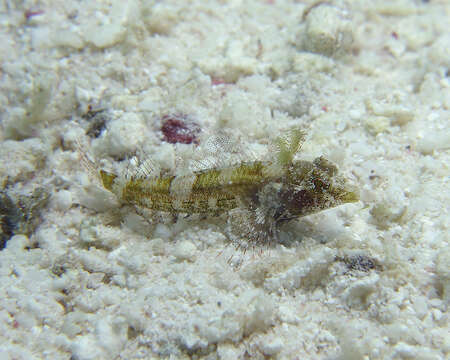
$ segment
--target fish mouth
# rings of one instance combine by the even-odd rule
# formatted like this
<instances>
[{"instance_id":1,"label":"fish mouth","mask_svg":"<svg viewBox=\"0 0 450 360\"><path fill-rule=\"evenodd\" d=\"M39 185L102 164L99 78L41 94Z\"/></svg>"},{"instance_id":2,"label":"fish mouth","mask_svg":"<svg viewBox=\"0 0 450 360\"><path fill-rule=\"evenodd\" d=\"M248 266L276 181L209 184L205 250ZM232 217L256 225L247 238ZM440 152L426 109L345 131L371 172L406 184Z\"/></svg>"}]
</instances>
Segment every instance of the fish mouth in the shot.
<instances>
[{"instance_id":1,"label":"fish mouth","mask_svg":"<svg viewBox=\"0 0 450 360\"><path fill-rule=\"evenodd\" d=\"M350 203L357 202L360 200L360 196L359 189L355 186L353 186L347 185L341 195L339 196L339 200L340 200L344 203Z\"/></svg>"}]
</instances>

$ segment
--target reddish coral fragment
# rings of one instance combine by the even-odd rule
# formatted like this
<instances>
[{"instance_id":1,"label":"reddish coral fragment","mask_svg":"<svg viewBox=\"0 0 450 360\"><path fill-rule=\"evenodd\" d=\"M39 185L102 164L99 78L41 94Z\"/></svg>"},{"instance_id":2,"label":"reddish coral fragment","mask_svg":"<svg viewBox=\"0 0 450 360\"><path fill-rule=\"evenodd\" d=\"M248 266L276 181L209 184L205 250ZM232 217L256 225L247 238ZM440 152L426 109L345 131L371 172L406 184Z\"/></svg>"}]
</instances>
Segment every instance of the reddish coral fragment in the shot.
<instances>
[{"instance_id":1,"label":"reddish coral fragment","mask_svg":"<svg viewBox=\"0 0 450 360\"><path fill-rule=\"evenodd\" d=\"M164 136L164 140L170 143L176 143L189 144L193 143L198 144L197 136L200 132L200 128L197 124L193 122L188 120L187 116L183 114L171 114L169 115L164 115L162 118L162 122L163 122L161 130Z\"/></svg>"},{"instance_id":2,"label":"reddish coral fragment","mask_svg":"<svg viewBox=\"0 0 450 360\"><path fill-rule=\"evenodd\" d=\"M227 84L225 80L222 78L212 78L211 81L212 86L222 85L223 84Z\"/></svg>"},{"instance_id":3,"label":"reddish coral fragment","mask_svg":"<svg viewBox=\"0 0 450 360\"><path fill-rule=\"evenodd\" d=\"M24 15L27 21L28 20L33 17L36 16L44 14L44 10L26 10L24 14Z\"/></svg>"}]
</instances>

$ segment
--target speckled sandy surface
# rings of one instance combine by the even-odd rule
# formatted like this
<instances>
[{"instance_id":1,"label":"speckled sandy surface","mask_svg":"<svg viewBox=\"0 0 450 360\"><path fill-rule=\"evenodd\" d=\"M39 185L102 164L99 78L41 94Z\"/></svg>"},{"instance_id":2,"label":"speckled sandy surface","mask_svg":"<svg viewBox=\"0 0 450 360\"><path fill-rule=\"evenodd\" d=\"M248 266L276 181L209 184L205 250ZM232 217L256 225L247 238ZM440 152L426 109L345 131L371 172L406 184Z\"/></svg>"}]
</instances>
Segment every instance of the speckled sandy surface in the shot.
<instances>
[{"instance_id":1,"label":"speckled sandy surface","mask_svg":"<svg viewBox=\"0 0 450 360\"><path fill-rule=\"evenodd\" d=\"M447 359L450 352L448 303L450 299L449 194L450 138L450 2L445 0L333 1L316 4L294 0L217 1L13 1L0 1L0 185L1 239L0 270L0 359L362 359ZM207 157L203 144L214 132L230 132L256 157L265 155L271 139L293 126L305 129L309 135L299 158L310 159L325 154L360 188L362 200L292 222L283 231L288 240L257 256L239 254L229 245L221 219L151 225L130 209L118 207L117 199L96 184L81 163L77 143L103 167L119 171L136 152L152 158L162 169L177 171L179 164ZM164 119L175 115L196 123L201 130L196 144L170 144L160 130ZM239 269L226 261L233 255L244 260Z\"/></svg>"}]
</instances>

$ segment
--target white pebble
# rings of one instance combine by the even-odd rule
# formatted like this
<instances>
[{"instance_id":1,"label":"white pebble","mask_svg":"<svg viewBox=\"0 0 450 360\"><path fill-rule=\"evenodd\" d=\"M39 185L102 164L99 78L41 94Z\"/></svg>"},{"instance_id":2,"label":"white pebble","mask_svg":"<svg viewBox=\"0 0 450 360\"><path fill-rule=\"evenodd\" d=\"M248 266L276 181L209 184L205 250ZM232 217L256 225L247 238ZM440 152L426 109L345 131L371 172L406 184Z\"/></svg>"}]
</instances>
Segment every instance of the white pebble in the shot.
<instances>
[{"instance_id":1,"label":"white pebble","mask_svg":"<svg viewBox=\"0 0 450 360\"><path fill-rule=\"evenodd\" d=\"M133 113L128 113L123 115L120 119L113 120L108 124L107 129L98 143L94 145L100 153L106 153L112 156L124 156L135 151L146 139L147 129L140 115Z\"/></svg>"},{"instance_id":2,"label":"white pebble","mask_svg":"<svg viewBox=\"0 0 450 360\"><path fill-rule=\"evenodd\" d=\"M427 132L424 138L419 140L417 144L416 149L423 154L428 155L426 154L431 154L436 150L447 150L450 146L450 131L446 130L441 131L433 131Z\"/></svg>"},{"instance_id":3,"label":"white pebble","mask_svg":"<svg viewBox=\"0 0 450 360\"><path fill-rule=\"evenodd\" d=\"M160 238L157 238L153 240L151 242L153 254L157 256L161 256L165 254L166 250L165 249L165 244L164 240Z\"/></svg>"},{"instance_id":4,"label":"white pebble","mask_svg":"<svg viewBox=\"0 0 450 360\"><path fill-rule=\"evenodd\" d=\"M188 241L181 241L176 244L174 251L174 255L177 259L182 261L183 260L193 261L195 259L196 247L192 242Z\"/></svg>"},{"instance_id":5,"label":"white pebble","mask_svg":"<svg viewBox=\"0 0 450 360\"><path fill-rule=\"evenodd\" d=\"M104 353L98 345L91 334L87 334L89 335L81 336L77 337L71 345L72 356L77 359L82 360L89 360L98 359L103 357Z\"/></svg>"},{"instance_id":6,"label":"white pebble","mask_svg":"<svg viewBox=\"0 0 450 360\"><path fill-rule=\"evenodd\" d=\"M268 342L262 341L261 342L259 346L264 355L271 356L278 354L282 349L284 345L284 341L280 338L276 338Z\"/></svg>"},{"instance_id":7,"label":"white pebble","mask_svg":"<svg viewBox=\"0 0 450 360\"><path fill-rule=\"evenodd\" d=\"M345 18L345 13L343 10L333 6L323 4L312 8L308 14L306 20L306 27L303 42L303 48L308 51L321 54L327 56L333 56L338 51L345 51L349 49L353 38L350 21Z\"/></svg>"},{"instance_id":8,"label":"white pebble","mask_svg":"<svg viewBox=\"0 0 450 360\"><path fill-rule=\"evenodd\" d=\"M70 191L66 190L60 190L54 197L54 206L57 210L64 211L69 210L72 205L72 195Z\"/></svg>"},{"instance_id":9,"label":"white pebble","mask_svg":"<svg viewBox=\"0 0 450 360\"><path fill-rule=\"evenodd\" d=\"M25 246L29 244L29 240L27 236L23 235L16 235L12 237L7 241L7 247L6 247L9 251L14 252L14 253L19 252L24 249Z\"/></svg>"},{"instance_id":10,"label":"white pebble","mask_svg":"<svg viewBox=\"0 0 450 360\"><path fill-rule=\"evenodd\" d=\"M107 351L110 356L114 357L118 357L119 353L126 341L127 325L123 317L113 317L112 315L104 317L99 320L96 327L96 334L98 341L103 348Z\"/></svg>"}]
</instances>

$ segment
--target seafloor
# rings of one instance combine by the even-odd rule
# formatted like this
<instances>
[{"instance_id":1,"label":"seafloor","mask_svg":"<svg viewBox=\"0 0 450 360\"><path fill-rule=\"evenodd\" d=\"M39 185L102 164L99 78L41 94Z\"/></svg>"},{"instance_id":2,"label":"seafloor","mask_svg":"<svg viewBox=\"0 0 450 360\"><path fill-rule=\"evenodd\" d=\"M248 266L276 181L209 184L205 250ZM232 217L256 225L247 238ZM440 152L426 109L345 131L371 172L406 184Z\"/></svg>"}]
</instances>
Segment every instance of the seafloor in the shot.
<instances>
[{"instance_id":1,"label":"seafloor","mask_svg":"<svg viewBox=\"0 0 450 360\"><path fill-rule=\"evenodd\" d=\"M449 197L450 135L450 4L449 0L341 1L248 0L182 1L109 0L101 1L0 1L0 228L0 359L428 359L449 359L450 347L448 304L450 298ZM280 242L268 248L244 253L231 245L224 230L224 219L180 219L176 224L151 222L101 188L95 175L96 167L126 172L128 159L135 155L148 158L165 173L180 173L197 164L214 166L234 157L243 161L270 156L270 141L294 126L303 129L309 134L298 158L309 160L324 154L361 190L361 201L299 219L284 227ZM229 135L236 144L228 157L219 148L212 152L206 144L216 133ZM89 170L82 156L95 160Z\"/></svg>"}]
</instances>

